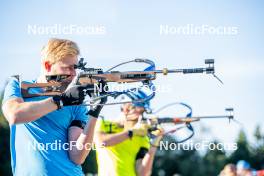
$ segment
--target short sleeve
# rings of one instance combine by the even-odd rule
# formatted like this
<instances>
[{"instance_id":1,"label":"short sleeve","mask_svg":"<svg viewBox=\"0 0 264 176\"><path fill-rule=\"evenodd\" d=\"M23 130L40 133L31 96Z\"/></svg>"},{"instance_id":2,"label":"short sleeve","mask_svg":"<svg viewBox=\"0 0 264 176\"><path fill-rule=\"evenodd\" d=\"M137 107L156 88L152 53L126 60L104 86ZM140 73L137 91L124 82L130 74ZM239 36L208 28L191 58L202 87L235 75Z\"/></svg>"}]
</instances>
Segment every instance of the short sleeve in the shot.
<instances>
[{"instance_id":1,"label":"short sleeve","mask_svg":"<svg viewBox=\"0 0 264 176\"><path fill-rule=\"evenodd\" d=\"M142 147L145 148L149 149L150 147L150 141L149 137L145 136L145 139L143 143L142 141Z\"/></svg>"},{"instance_id":2,"label":"short sleeve","mask_svg":"<svg viewBox=\"0 0 264 176\"><path fill-rule=\"evenodd\" d=\"M86 123L87 123L88 119L89 116L87 114L88 110L86 106L75 106L74 117L73 121L74 120L82 121Z\"/></svg>"},{"instance_id":3,"label":"short sleeve","mask_svg":"<svg viewBox=\"0 0 264 176\"><path fill-rule=\"evenodd\" d=\"M22 98L20 86L20 84L17 78L13 77L11 77L6 86L4 92L4 96L3 100L2 104L3 103L9 99L14 98Z\"/></svg>"}]
</instances>

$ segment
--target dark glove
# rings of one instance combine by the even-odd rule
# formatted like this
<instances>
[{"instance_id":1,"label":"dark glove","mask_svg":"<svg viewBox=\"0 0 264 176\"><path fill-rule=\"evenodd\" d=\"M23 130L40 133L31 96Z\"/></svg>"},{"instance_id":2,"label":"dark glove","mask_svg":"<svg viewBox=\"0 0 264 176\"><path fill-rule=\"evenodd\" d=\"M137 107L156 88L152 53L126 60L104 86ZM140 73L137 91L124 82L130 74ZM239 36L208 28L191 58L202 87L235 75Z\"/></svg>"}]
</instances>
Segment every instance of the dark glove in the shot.
<instances>
[{"instance_id":1,"label":"dark glove","mask_svg":"<svg viewBox=\"0 0 264 176\"><path fill-rule=\"evenodd\" d=\"M59 110L61 106L79 105L82 104L84 100L86 95L90 95L92 91L93 92L94 85L92 84L88 84L90 85L79 85L73 86L68 89L63 93L61 95L55 96L54 95L53 100L57 105Z\"/></svg>"},{"instance_id":2,"label":"dark glove","mask_svg":"<svg viewBox=\"0 0 264 176\"><path fill-rule=\"evenodd\" d=\"M87 114L96 118L98 118L99 115L103 107L104 106L100 104L105 104L107 101L107 97L105 97L101 99L99 103L99 105L98 105L93 109L89 110Z\"/></svg>"},{"instance_id":3,"label":"dark glove","mask_svg":"<svg viewBox=\"0 0 264 176\"><path fill-rule=\"evenodd\" d=\"M107 101L107 98L109 97L106 96L102 98L101 99L99 103L99 105L98 105L93 109L89 110L87 114L96 118L98 118L99 115L103 107L103 103L104 105ZM100 80L99 84L102 84L103 89L102 90L104 91L100 92L100 96L101 94L102 96L106 94L106 92L104 90L104 86L108 86L107 85L105 82L101 81Z\"/></svg>"}]
</instances>

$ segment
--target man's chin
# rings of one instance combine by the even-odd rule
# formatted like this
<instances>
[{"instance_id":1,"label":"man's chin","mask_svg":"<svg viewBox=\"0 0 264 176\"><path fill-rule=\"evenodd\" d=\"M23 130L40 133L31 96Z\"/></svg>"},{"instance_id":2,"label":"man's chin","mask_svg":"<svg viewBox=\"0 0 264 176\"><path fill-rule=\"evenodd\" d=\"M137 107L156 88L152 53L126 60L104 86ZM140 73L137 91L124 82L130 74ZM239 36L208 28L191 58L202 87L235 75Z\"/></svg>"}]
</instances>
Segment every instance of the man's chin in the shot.
<instances>
[{"instance_id":1,"label":"man's chin","mask_svg":"<svg viewBox=\"0 0 264 176\"><path fill-rule=\"evenodd\" d=\"M128 121L138 121L138 120L140 116L139 114L137 117L131 117L127 116L126 119Z\"/></svg>"}]
</instances>

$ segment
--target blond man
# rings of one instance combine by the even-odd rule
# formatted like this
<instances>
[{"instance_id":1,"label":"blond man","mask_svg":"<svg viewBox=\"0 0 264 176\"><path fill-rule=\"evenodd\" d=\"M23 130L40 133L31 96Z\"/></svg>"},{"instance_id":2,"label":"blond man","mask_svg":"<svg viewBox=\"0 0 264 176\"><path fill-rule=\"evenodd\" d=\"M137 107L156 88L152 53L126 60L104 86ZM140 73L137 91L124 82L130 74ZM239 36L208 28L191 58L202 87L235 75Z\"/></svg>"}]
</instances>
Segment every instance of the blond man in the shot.
<instances>
[{"instance_id":1,"label":"blond man","mask_svg":"<svg viewBox=\"0 0 264 176\"><path fill-rule=\"evenodd\" d=\"M58 176L63 175L83 175L81 165L89 153L93 136L94 126L101 109L101 106L93 110L88 111L89 117L88 119L87 110L85 106L78 106L84 101L84 86L75 86L69 89L60 96L46 97L23 98L21 94L19 81L15 78L12 78L6 87L2 107L4 114L10 125L11 137L11 154L13 175L18 175L20 176L29 175L33 176L38 175L54 175ZM76 74L74 67L78 60L79 50L77 44L70 40L58 39L51 39L43 49L42 54L41 74L36 80L26 82L31 83L43 83L47 82L46 76L50 75L68 75L68 79L72 80ZM30 90L34 93L42 92L44 89L37 88Z\"/></svg>"}]
</instances>

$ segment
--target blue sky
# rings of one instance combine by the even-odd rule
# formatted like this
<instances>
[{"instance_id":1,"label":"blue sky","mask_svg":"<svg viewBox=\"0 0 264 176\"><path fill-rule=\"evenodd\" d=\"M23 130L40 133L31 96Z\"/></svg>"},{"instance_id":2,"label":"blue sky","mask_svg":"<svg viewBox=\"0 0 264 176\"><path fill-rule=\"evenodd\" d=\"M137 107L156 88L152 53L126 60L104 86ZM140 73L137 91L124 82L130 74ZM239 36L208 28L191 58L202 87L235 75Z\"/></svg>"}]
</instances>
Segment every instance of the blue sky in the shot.
<instances>
[{"instance_id":1,"label":"blue sky","mask_svg":"<svg viewBox=\"0 0 264 176\"><path fill-rule=\"evenodd\" d=\"M0 35L1 61L2 73L0 77L0 83L2 88L7 77L14 74L20 74L23 79L30 79L38 76L40 64L40 50L50 37L68 38L77 42L81 50L81 55L86 58L90 66L106 68L123 61L137 57L149 58L155 61L158 68L168 67L173 68L202 66L205 58L215 58L217 75L224 81L224 85L219 84L213 77L206 75L190 75L186 76L176 75L171 75L165 78L159 76L155 83L168 85L173 88L171 92L157 94L156 98L153 102L153 107L157 108L167 103L175 101L182 101L191 105L196 115L223 114L225 107L234 107L237 120L244 124L244 128L251 140L256 123L263 125L264 72L263 23L264 5L262 1L236 0L232 1L226 0L209 1L205 0L199 1L192 0L182 1L149 1L105 1L87 1L78 0L74 1L22 1L2 1L0 11L1 31ZM204 25L215 27L235 27L238 32L234 35L220 35L206 33L202 35L171 34L167 35L160 34L160 25L166 25L173 27L186 26L190 24L197 27ZM72 25L81 26L104 26L105 34L90 35L73 33L69 34L39 34L35 35L28 32L28 27L35 25L39 27L52 26L57 25L66 26ZM202 125L210 127L212 132L205 137L215 137L226 142L234 141L241 126L222 120L202 122L196 125L197 130ZM107 117L110 109L108 107L103 112ZM113 111L118 112L119 107L115 107Z\"/></svg>"}]
</instances>

